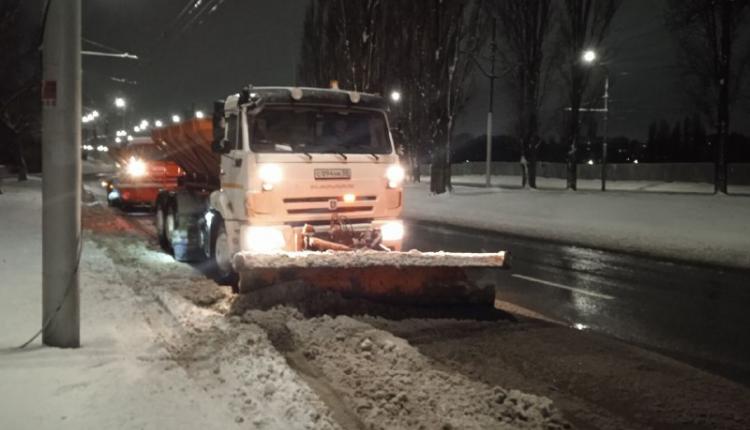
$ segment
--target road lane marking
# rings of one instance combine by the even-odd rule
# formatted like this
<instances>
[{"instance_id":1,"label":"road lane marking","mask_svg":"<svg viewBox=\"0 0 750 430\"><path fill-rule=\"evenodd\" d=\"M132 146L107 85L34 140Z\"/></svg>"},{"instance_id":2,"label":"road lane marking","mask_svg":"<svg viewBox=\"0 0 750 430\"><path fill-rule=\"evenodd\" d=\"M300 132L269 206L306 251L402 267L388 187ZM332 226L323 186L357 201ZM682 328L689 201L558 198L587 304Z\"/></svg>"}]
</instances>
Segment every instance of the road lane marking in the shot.
<instances>
[{"instance_id":1,"label":"road lane marking","mask_svg":"<svg viewBox=\"0 0 750 430\"><path fill-rule=\"evenodd\" d=\"M517 274L513 274L512 277L544 285L566 290L590 296L602 299L608 300L612 300L615 298L609 295L593 292L577 288L567 286L560 284L531 277Z\"/></svg>"}]
</instances>

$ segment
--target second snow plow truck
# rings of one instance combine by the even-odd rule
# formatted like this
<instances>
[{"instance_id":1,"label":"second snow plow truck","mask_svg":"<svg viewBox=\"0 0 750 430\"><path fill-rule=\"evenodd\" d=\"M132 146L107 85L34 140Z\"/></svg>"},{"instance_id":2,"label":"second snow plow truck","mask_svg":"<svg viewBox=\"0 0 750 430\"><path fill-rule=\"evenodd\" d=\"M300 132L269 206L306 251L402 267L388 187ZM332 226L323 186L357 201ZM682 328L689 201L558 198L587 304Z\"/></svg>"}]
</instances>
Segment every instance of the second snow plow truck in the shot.
<instances>
[{"instance_id":1,"label":"second snow plow truck","mask_svg":"<svg viewBox=\"0 0 750 430\"><path fill-rule=\"evenodd\" d=\"M335 291L345 295L393 303L494 305L495 272L508 266L505 253L476 254L401 252L405 231L402 219L404 169L400 166L389 129L386 103L380 96L332 89L269 87L249 87L223 101L215 102L213 119L195 119L153 131L154 142L165 147L171 159L185 172L176 189L163 190L156 199L156 224L161 245L181 261L208 260L219 279L233 284L240 293L260 291L286 281L300 281L310 286Z\"/></svg>"}]
</instances>

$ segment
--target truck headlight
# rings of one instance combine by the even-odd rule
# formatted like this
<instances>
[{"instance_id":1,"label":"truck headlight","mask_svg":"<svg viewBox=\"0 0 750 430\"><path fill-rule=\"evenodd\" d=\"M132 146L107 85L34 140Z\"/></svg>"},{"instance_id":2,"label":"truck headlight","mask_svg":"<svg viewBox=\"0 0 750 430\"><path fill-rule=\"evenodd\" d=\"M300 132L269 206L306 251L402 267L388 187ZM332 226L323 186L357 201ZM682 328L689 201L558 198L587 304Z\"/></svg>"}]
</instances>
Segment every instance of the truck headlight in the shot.
<instances>
[{"instance_id":1,"label":"truck headlight","mask_svg":"<svg viewBox=\"0 0 750 430\"><path fill-rule=\"evenodd\" d=\"M281 182L282 178L282 173L281 169L278 165L274 164L264 164L259 167L258 176L262 183L262 189L265 191L271 191L275 185Z\"/></svg>"},{"instance_id":2,"label":"truck headlight","mask_svg":"<svg viewBox=\"0 0 750 430\"><path fill-rule=\"evenodd\" d=\"M401 185L405 177L405 172L403 168L399 165L392 165L387 169L386 174L386 178L388 181L388 188L396 188Z\"/></svg>"},{"instance_id":3,"label":"truck headlight","mask_svg":"<svg viewBox=\"0 0 750 430\"><path fill-rule=\"evenodd\" d=\"M386 223L381 226L382 239L387 242L394 241L399 241L403 239L404 235L404 227L402 222L395 221L397 222L390 222Z\"/></svg>"},{"instance_id":4,"label":"truck headlight","mask_svg":"<svg viewBox=\"0 0 750 430\"><path fill-rule=\"evenodd\" d=\"M270 227L250 227L245 230L243 249L254 252L270 252L282 250L285 246L285 240L282 232L278 229Z\"/></svg>"},{"instance_id":5,"label":"truck headlight","mask_svg":"<svg viewBox=\"0 0 750 430\"><path fill-rule=\"evenodd\" d=\"M129 162L127 163L126 168L126 173L131 176L136 177L143 177L146 173L146 164L142 160L131 158Z\"/></svg>"}]
</instances>

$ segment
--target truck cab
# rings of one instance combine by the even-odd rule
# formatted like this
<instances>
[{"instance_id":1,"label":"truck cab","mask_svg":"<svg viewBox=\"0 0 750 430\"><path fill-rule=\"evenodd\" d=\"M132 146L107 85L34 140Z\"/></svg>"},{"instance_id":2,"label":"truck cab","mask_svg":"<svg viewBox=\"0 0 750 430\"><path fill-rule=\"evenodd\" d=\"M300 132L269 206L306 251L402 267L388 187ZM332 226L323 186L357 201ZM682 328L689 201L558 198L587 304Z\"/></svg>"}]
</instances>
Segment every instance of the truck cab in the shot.
<instances>
[{"instance_id":1,"label":"truck cab","mask_svg":"<svg viewBox=\"0 0 750 430\"><path fill-rule=\"evenodd\" d=\"M217 112L217 124L223 124L223 136L215 149L221 153L221 188L210 195L210 207L220 215L224 223L229 255L241 251L290 251L338 249L365 246L368 240L377 242L376 247L400 251L404 231L401 221L403 173L390 135L384 102L378 97L343 91L299 88L258 88L227 98L222 112Z\"/></svg>"},{"instance_id":2,"label":"truck cab","mask_svg":"<svg viewBox=\"0 0 750 430\"><path fill-rule=\"evenodd\" d=\"M212 155L216 157L218 179L215 186L192 187L191 197L175 195L176 205L164 205L167 217L162 223L165 236L171 237L175 254L194 255L194 238L203 245L204 254L212 260L221 274L230 275L232 268L232 258L237 252L317 251L370 249L388 251L400 251L404 232L401 217L404 173L395 150L388 123L386 102L379 96L339 90L281 87L250 87L214 105ZM180 233L177 219L185 219L179 211L191 212L200 228ZM181 252L174 248L175 237L187 238L177 244ZM175 206L175 217L170 219L168 209Z\"/></svg>"}]
</instances>

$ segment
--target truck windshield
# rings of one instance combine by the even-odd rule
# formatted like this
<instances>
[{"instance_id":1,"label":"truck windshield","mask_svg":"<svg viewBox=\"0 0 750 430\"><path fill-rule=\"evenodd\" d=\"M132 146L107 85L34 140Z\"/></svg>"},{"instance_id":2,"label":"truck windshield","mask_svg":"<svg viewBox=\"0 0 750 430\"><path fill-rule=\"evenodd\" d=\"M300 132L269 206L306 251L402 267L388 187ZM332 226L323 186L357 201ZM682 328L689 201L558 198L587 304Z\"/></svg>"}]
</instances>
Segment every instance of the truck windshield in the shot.
<instances>
[{"instance_id":1,"label":"truck windshield","mask_svg":"<svg viewBox=\"0 0 750 430\"><path fill-rule=\"evenodd\" d=\"M266 153L343 153L366 154L387 154L393 151L388 137L384 115L379 112L363 112L314 109L303 110L295 109L280 109L268 108L255 117L251 145L253 152Z\"/></svg>"}]
</instances>

